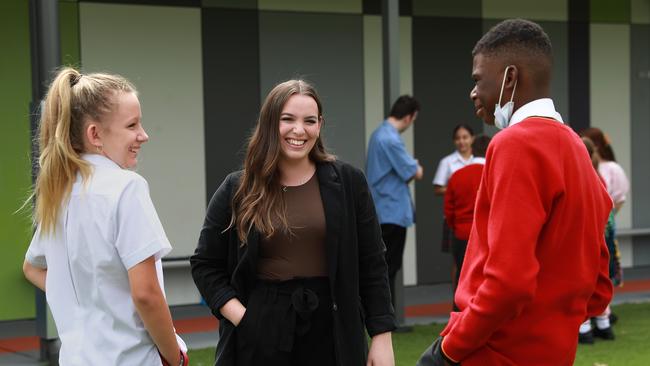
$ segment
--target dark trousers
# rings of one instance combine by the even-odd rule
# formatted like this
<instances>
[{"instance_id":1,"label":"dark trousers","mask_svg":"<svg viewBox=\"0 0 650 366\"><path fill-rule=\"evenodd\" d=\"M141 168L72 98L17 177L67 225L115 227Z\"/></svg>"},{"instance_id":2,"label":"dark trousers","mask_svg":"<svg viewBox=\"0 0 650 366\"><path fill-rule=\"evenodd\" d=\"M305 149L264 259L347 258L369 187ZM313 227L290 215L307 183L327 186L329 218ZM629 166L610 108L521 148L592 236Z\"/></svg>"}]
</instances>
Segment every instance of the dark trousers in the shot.
<instances>
[{"instance_id":1,"label":"dark trousers","mask_svg":"<svg viewBox=\"0 0 650 366\"><path fill-rule=\"evenodd\" d=\"M318 277L283 281L258 281L249 298L245 315L235 330L237 347L236 358L236 365L241 366L264 365L305 365L332 366L336 365L332 313L332 304L328 278Z\"/></svg>"},{"instance_id":2,"label":"dark trousers","mask_svg":"<svg viewBox=\"0 0 650 366\"><path fill-rule=\"evenodd\" d=\"M456 268L454 281L453 286L454 296L459 283L459 279L465 255L468 241L459 239L452 235L451 244L451 253L453 257ZM455 301L453 303L453 310L458 311Z\"/></svg>"},{"instance_id":3,"label":"dark trousers","mask_svg":"<svg viewBox=\"0 0 650 366\"><path fill-rule=\"evenodd\" d=\"M397 272L401 269L406 237L406 228L395 224L382 224L381 227L383 240L386 246L386 259L388 270L391 297L394 307L395 305L395 279Z\"/></svg>"}]
</instances>

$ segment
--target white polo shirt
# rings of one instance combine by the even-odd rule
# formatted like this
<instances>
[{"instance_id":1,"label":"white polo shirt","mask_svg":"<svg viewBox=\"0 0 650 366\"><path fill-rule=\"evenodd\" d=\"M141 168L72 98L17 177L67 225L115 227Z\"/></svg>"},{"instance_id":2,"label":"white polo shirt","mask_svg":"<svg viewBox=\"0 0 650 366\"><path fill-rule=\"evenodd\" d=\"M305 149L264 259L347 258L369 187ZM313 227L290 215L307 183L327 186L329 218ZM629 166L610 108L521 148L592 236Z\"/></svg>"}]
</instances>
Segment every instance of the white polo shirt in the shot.
<instances>
[{"instance_id":1,"label":"white polo shirt","mask_svg":"<svg viewBox=\"0 0 650 366\"><path fill-rule=\"evenodd\" d=\"M93 165L93 173L85 188L79 174L74 184L69 201L63 208L54 235L40 235L40 228L36 231L25 258L33 265L47 269L46 294L61 340L60 361L61 366L76 365L161 365L161 359L156 348L135 308L131 295L127 270L149 257L155 256L159 285L164 289L160 258L170 252L171 248L150 197L147 182L138 173L122 169L112 161L100 155L89 154L82 157Z\"/></svg>"},{"instance_id":2,"label":"white polo shirt","mask_svg":"<svg viewBox=\"0 0 650 366\"><path fill-rule=\"evenodd\" d=\"M436 173L433 180L433 185L446 186L452 174L456 171L472 163L474 159L473 154L467 160L463 159L462 155L456 150L452 154L448 155L441 160L437 168Z\"/></svg>"}]
</instances>

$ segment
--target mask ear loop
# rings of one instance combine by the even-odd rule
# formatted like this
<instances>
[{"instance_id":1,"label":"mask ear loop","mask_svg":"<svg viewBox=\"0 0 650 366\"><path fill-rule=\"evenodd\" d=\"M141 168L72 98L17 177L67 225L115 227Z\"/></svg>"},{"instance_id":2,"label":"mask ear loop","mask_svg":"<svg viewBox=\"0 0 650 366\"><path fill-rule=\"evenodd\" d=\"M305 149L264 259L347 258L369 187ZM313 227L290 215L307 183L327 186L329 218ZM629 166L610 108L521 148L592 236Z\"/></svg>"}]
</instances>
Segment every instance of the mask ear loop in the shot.
<instances>
[{"instance_id":1,"label":"mask ear loop","mask_svg":"<svg viewBox=\"0 0 650 366\"><path fill-rule=\"evenodd\" d=\"M501 105L502 97L504 89L505 83L507 77L507 73L510 68L514 66L510 65L508 66L507 66L504 72L504 78L503 76L502 86L500 91L499 102L498 101L500 107ZM514 85L513 91L511 95L511 101L513 100L515 91L516 90L517 80L515 82L515 87Z\"/></svg>"},{"instance_id":2,"label":"mask ear loop","mask_svg":"<svg viewBox=\"0 0 650 366\"><path fill-rule=\"evenodd\" d=\"M515 85L514 83L513 91L512 93L510 102L512 102L514 98L514 96L516 89L517 84L517 80L515 80Z\"/></svg>"}]
</instances>

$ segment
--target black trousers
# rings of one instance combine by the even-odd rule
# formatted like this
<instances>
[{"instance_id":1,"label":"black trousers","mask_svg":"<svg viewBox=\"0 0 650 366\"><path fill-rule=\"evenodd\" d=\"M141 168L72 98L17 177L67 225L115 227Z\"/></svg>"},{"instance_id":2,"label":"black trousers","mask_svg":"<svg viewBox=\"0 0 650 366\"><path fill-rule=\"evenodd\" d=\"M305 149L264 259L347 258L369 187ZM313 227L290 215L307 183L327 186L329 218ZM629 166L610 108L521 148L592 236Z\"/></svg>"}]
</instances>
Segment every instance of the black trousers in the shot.
<instances>
[{"instance_id":1,"label":"black trousers","mask_svg":"<svg viewBox=\"0 0 650 366\"><path fill-rule=\"evenodd\" d=\"M453 236L451 242L451 252L455 263L457 268L455 282L457 286L467 247L468 241L459 239Z\"/></svg>"},{"instance_id":2,"label":"black trousers","mask_svg":"<svg viewBox=\"0 0 650 366\"><path fill-rule=\"evenodd\" d=\"M382 224L381 227L382 233L382 237L387 249L385 258L387 263L391 296L394 307L395 305L395 279L397 272L401 269L406 237L406 228L395 224Z\"/></svg>"},{"instance_id":3,"label":"black trousers","mask_svg":"<svg viewBox=\"0 0 650 366\"><path fill-rule=\"evenodd\" d=\"M451 242L451 253L453 257L456 267L455 278L453 290L454 296L459 283L459 279L465 255L467 247L468 241L459 239L452 235ZM453 311L458 311L459 310L454 300L453 305Z\"/></svg>"},{"instance_id":4,"label":"black trousers","mask_svg":"<svg viewBox=\"0 0 650 366\"><path fill-rule=\"evenodd\" d=\"M298 365L336 366L332 313L332 304L328 277L318 277L278 281L259 281L249 297L246 313L235 330L237 347L236 358L236 366L276 365Z\"/></svg>"}]
</instances>

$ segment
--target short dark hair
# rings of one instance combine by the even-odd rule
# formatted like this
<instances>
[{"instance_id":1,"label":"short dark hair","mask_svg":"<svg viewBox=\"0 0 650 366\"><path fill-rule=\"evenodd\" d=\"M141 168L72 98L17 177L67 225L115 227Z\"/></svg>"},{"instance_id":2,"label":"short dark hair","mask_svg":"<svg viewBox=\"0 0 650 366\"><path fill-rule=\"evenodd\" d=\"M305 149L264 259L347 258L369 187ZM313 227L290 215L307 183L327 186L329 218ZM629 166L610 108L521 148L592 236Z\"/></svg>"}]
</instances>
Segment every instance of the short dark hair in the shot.
<instances>
[{"instance_id":1,"label":"short dark hair","mask_svg":"<svg viewBox=\"0 0 650 366\"><path fill-rule=\"evenodd\" d=\"M530 56L537 58L542 57L552 64L552 46L549 38L540 25L531 21L523 19L509 19L501 22L490 29L476 44L472 52L473 57L479 54L490 56L497 53L502 54L518 54Z\"/></svg>"},{"instance_id":2,"label":"short dark hair","mask_svg":"<svg viewBox=\"0 0 650 366\"><path fill-rule=\"evenodd\" d=\"M474 132L472 128L468 125L464 123L460 123L453 129L452 138L453 141L456 137L457 132L461 129L463 129L467 130L470 135L470 136L474 136Z\"/></svg>"},{"instance_id":3,"label":"short dark hair","mask_svg":"<svg viewBox=\"0 0 650 366\"><path fill-rule=\"evenodd\" d=\"M394 117L400 119L406 116L412 115L420 110L420 104L416 99L409 95L402 95L395 101L391 109L389 116Z\"/></svg>"},{"instance_id":4,"label":"short dark hair","mask_svg":"<svg viewBox=\"0 0 650 366\"><path fill-rule=\"evenodd\" d=\"M491 139L489 136L485 135L478 135L474 140L472 144L472 155L475 157L485 157L488 146Z\"/></svg>"}]
</instances>

